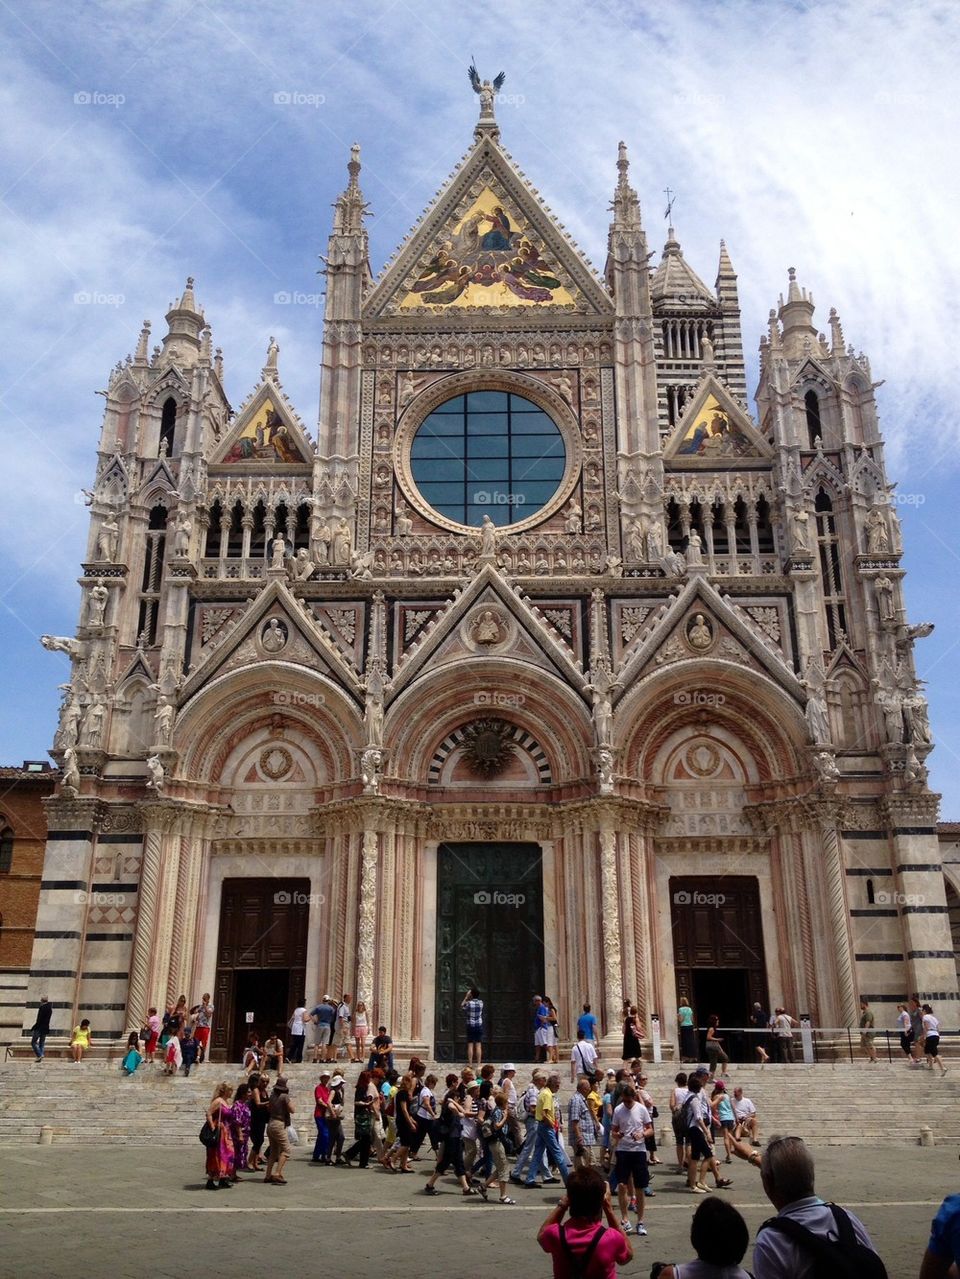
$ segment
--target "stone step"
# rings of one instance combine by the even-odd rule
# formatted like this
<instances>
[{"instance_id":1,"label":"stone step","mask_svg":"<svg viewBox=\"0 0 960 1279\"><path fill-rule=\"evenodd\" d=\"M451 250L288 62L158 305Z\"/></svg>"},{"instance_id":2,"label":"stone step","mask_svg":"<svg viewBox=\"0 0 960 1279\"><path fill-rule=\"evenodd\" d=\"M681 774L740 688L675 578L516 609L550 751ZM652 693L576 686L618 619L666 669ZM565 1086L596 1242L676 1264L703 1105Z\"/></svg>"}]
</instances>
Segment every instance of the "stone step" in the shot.
<instances>
[{"instance_id":1,"label":"stone step","mask_svg":"<svg viewBox=\"0 0 960 1279\"><path fill-rule=\"evenodd\" d=\"M85 1062L12 1060L0 1064L0 1140L12 1145L37 1143L43 1124L52 1127L54 1141L82 1145L195 1145L206 1104L219 1081L240 1082L243 1077L236 1063L204 1063L187 1076L165 1077L158 1066L143 1066L133 1078L121 1077L115 1060L93 1059ZM826 1145L916 1144L922 1126L930 1126L938 1142L960 1143L960 1071L941 1080L897 1062L873 1065L841 1063L818 1065L737 1066L730 1071L730 1087L739 1082L758 1107L764 1135L788 1130ZM303 1140L310 1141L312 1133L312 1090L321 1067L302 1063L286 1068ZM677 1069L671 1062L648 1066L649 1087L662 1113L656 1125L664 1145L672 1145L666 1102ZM888 1114L889 1089L895 1088L904 1122L891 1135ZM561 1099L570 1097L569 1064L561 1062L557 1068L563 1080ZM531 1075L532 1063L518 1063L517 1086L523 1088ZM340 1065L347 1072L348 1100L360 1067ZM452 1065L432 1062L427 1071L443 1078ZM826 1129L824 1116L841 1117L835 1131Z\"/></svg>"}]
</instances>

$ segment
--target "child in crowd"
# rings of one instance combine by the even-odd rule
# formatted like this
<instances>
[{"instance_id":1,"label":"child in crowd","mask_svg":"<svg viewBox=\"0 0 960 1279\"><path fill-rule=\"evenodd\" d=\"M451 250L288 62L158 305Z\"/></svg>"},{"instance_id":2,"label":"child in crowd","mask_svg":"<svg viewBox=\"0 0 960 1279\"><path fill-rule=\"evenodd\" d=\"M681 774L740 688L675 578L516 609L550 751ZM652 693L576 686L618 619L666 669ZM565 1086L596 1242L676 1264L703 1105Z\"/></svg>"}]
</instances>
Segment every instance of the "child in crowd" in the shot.
<instances>
[{"instance_id":1,"label":"child in crowd","mask_svg":"<svg viewBox=\"0 0 960 1279\"><path fill-rule=\"evenodd\" d=\"M128 1037L127 1050L121 1064L122 1071L127 1075L133 1075L143 1060L139 1050L140 1039L138 1034L135 1030Z\"/></svg>"},{"instance_id":2,"label":"child in crowd","mask_svg":"<svg viewBox=\"0 0 960 1279\"><path fill-rule=\"evenodd\" d=\"M190 1069L196 1062L200 1045L191 1028L187 1027L184 1031L180 1044L183 1069L185 1076L189 1076Z\"/></svg>"},{"instance_id":3,"label":"child in crowd","mask_svg":"<svg viewBox=\"0 0 960 1279\"><path fill-rule=\"evenodd\" d=\"M164 1073L168 1075L175 1075L182 1065L181 1039L178 1033L174 1033L168 1038L164 1058Z\"/></svg>"},{"instance_id":4,"label":"child in crowd","mask_svg":"<svg viewBox=\"0 0 960 1279\"><path fill-rule=\"evenodd\" d=\"M162 1025L162 1021L155 1007L149 1007L145 1028L148 1032L145 1044L145 1058L150 1064L154 1062Z\"/></svg>"}]
</instances>

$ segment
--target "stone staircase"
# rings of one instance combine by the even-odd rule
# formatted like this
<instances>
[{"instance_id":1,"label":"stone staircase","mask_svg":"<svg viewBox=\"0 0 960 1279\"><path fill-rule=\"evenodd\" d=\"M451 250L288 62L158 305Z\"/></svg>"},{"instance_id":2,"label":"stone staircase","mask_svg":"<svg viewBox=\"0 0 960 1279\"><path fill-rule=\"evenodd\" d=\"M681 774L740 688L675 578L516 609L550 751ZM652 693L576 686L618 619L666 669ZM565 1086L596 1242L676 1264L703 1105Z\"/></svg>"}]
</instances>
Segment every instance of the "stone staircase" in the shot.
<instances>
[{"instance_id":1,"label":"stone staircase","mask_svg":"<svg viewBox=\"0 0 960 1279\"><path fill-rule=\"evenodd\" d=\"M236 1084L244 1079L236 1065L209 1063L194 1068L190 1076L164 1077L159 1066L143 1065L133 1078L122 1077L116 1060L69 1061L49 1059L39 1065L31 1060L13 1060L0 1064L0 1143L27 1144L39 1142L42 1127L50 1127L55 1143L149 1146L198 1145L197 1135L215 1085L223 1080ZM900 1063L849 1064L734 1066L728 1078L729 1088L739 1083L759 1109L762 1138L775 1133L797 1135L816 1145L918 1144L922 1127L930 1127L937 1142L960 1143L960 1071L952 1063L945 1079ZM313 1140L312 1093L320 1066L302 1065L286 1069L302 1138ZM649 1067L649 1088L661 1112L655 1126L662 1146L672 1146L667 1099L677 1067L669 1063ZM347 1134L352 1133L350 1103L358 1066L347 1066ZM560 1064L563 1103L570 1096L569 1065ZM527 1084L533 1066L518 1063L517 1090ZM442 1080L451 1066L430 1062L429 1069Z\"/></svg>"}]
</instances>

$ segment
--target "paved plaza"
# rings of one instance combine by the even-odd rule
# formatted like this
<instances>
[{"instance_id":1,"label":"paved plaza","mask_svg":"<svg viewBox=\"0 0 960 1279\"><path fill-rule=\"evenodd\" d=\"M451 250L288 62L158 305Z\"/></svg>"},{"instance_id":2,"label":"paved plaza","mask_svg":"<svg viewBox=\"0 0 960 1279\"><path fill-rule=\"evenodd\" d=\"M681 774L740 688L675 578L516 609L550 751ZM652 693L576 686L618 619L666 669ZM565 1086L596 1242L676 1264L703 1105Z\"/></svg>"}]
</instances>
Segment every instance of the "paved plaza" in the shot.
<instances>
[{"instance_id":1,"label":"paved plaza","mask_svg":"<svg viewBox=\"0 0 960 1279\"><path fill-rule=\"evenodd\" d=\"M420 1192L430 1161L421 1160L416 1177L311 1166L308 1148L299 1147L287 1169L288 1186L270 1187L252 1177L230 1191L205 1192L200 1143L195 1149L36 1147L0 1151L0 1276L107 1279L181 1277L190 1269L215 1279L269 1268L275 1274L325 1273L357 1277L491 1279L507 1274L550 1276L550 1260L535 1246L536 1229L558 1196L545 1190L516 1191L516 1208L463 1200L452 1181L441 1183L444 1197L432 1201ZM958 1189L957 1148L953 1145L934 1148L827 1148L816 1150L818 1192L851 1208L864 1220L887 1265L890 1279L912 1279L918 1272L930 1221L945 1194ZM647 1278L652 1261L689 1259L689 1221L701 1198L687 1195L666 1164L653 1181L656 1195L647 1205L648 1239L634 1239L635 1259L622 1273ZM742 1165L733 1168L734 1188L725 1194L743 1211L752 1233L773 1210L762 1194L758 1174Z\"/></svg>"}]
</instances>

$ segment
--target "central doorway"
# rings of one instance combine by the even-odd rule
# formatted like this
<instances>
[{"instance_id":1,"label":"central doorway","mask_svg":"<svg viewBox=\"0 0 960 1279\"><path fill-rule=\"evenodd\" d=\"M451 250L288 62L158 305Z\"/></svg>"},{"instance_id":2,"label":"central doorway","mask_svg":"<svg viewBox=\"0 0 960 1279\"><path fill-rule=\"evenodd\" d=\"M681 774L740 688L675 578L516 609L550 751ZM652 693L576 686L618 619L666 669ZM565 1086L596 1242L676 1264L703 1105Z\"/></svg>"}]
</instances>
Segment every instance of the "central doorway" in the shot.
<instances>
[{"instance_id":1,"label":"central doorway","mask_svg":"<svg viewBox=\"0 0 960 1279\"><path fill-rule=\"evenodd\" d=\"M484 1060L529 1060L533 1052L532 996L544 990L543 881L541 848L536 843L450 843L438 848L437 969L435 1052L437 1061L466 1061L466 1025L461 1003L469 986L477 986L484 1003Z\"/></svg>"},{"instance_id":2,"label":"central doorway","mask_svg":"<svg viewBox=\"0 0 960 1279\"><path fill-rule=\"evenodd\" d=\"M717 1015L723 1028L735 1028L751 1026L750 1012L755 1001L768 1010L760 894L757 878L750 876L671 877L669 884L674 955L678 1000L689 999L700 1032L698 1050L702 1060L704 1029L711 1014ZM724 1049L732 1061L755 1061L755 1038L729 1029L721 1030Z\"/></svg>"},{"instance_id":3,"label":"central doorway","mask_svg":"<svg viewBox=\"0 0 960 1279\"><path fill-rule=\"evenodd\" d=\"M250 1033L257 1032L261 1041L275 1033L288 1042L287 1021L295 1005L304 995L310 888L309 879L242 878L223 881L214 1001L216 1012L211 1048L211 1059L240 1061Z\"/></svg>"}]
</instances>

